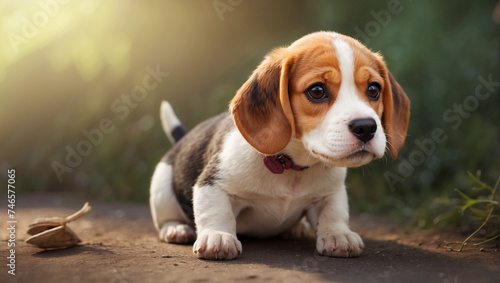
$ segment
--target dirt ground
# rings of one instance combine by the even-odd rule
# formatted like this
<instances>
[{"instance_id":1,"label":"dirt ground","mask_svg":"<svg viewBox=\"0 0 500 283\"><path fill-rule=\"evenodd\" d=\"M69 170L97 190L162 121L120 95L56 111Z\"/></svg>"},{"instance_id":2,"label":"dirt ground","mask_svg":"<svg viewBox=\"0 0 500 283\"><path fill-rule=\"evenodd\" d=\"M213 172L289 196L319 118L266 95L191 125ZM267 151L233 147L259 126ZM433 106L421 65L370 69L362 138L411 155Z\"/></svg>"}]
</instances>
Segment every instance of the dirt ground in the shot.
<instances>
[{"instance_id":1,"label":"dirt ground","mask_svg":"<svg viewBox=\"0 0 500 283\"><path fill-rule=\"evenodd\" d=\"M69 225L83 241L79 246L63 250L45 251L23 242L30 236L26 233L29 223L36 217L66 216L80 209L85 200L76 200L53 195L17 196L16 213L17 217L15 254L16 258L15 276L8 274L8 243L9 233L7 221L1 221L0 228L2 258L0 282L209 282L416 282L437 282L450 283L473 282L500 282L500 254L495 243L481 249L469 246L464 252L450 252L441 247L444 240L463 240L463 235L437 233L426 231L403 231L388 219L368 216L352 216L351 227L362 236L366 245L364 253L358 258L343 259L323 257L314 252L315 244L312 238L297 240L270 239L264 240L242 239L243 254L234 261L213 261L201 260L194 257L190 245L175 245L159 242L151 220L148 206L117 203L106 203L90 199L92 211L81 219ZM0 205L7 207L5 199Z\"/></svg>"}]
</instances>

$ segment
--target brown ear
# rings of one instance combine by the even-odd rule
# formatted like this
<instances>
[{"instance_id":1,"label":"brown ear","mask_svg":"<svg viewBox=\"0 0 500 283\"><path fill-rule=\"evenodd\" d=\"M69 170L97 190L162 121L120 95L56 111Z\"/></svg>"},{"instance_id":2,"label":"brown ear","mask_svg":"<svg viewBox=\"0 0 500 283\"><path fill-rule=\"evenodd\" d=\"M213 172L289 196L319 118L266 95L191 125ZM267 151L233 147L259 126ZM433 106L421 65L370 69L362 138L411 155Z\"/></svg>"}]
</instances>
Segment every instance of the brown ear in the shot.
<instances>
[{"instance_id":1,"label":"brown ear","mask_svg":"<svg viewBox=\"0 0 500 283\"><path fill-rule=\"evenodd\" d=\"M385 90L383 99L384 109L382 120L384 128L385 129L390 151L394 160L397 158L399 150L403 147L405 141L410 115L410 102L407 96L401 87L389 71L387 71L390 87Z\"/></svg>"},{"instance_id":2,"label":"brown ear","mask_svg":"<svg viewBox=\"0 0 500 283\"><path fill-rule=\"evenodd\" d=\"M242 85L231 102L230 107L236 126L246 141L258 151L266 155L272 155L280 152L288 145L294 132L294 124L293 115L290 104L288 90L289 71L293 62L293 58L286 58L286 49L281 48L275 50L268 54L246 82Z\"/></svg>"}]
</instances>

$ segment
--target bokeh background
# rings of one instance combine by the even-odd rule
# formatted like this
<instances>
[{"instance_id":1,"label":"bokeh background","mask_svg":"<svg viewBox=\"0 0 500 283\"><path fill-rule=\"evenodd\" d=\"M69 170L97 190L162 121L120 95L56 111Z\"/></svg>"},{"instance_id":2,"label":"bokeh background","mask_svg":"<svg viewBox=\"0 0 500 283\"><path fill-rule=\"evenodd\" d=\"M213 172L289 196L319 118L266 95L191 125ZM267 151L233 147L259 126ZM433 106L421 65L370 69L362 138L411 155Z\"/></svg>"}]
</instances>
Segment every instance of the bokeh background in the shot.
<instances>
[{"instance_id":1,"label":"bokeh background","mask_svg":"<svg viewBox=\"0 0 500 283\"><path fill-rule=\"evenodd\" d=\"M0 1L0 164L2 181L7 177L7 169L16 168L19 194L34 192L61 193L119 201L147 202L149 182L155 166L170 145L161 128L158 116L160 101L169 99L180 118L188 128L209 117L226 110L231 98L268 51L275 47L286 45L308 33L319 30L331 30L355 37L374 51L381 51L391 71L410 97L412 110L407 142L397 162L388 157L364 167L351 170L347 179L351 209L357 213L376 213L390 215L421 227L458 224L458 211L454 208L460 200L453 188L470 188L471 183L466 171L480 172L484 181L493 183L499 175L500 148L499 143L499 28L495 21L495 1L425 1L395 0L371 1L325 1L203 0L194 1L68 0ZM439 129L446 139L429 145L434 129ZM480 100L475 94L481 87ZM428 145L425 151L418 142Z\"/></svg>"}]
</instances>

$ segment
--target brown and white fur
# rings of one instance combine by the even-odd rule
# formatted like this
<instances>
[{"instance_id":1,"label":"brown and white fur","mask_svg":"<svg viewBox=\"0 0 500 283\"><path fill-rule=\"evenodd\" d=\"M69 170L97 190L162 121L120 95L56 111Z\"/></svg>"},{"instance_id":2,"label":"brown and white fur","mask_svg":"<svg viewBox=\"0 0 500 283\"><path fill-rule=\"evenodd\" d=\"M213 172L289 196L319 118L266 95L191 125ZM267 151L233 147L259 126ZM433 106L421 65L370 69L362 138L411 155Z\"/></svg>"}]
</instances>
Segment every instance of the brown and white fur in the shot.
<instances>
[{"instance_id":1,"label":"brown and white fur","mask_svg":"<svg viewBox=\"0 0 500 283\"><path fill-rule=\"evenodd\" d=\"M287 232L299 236L303 228L307 226L303 218L316 230L316 250L323 255L339 257L354 257L360 255L364 247L362 239L349 228L348 202L345 185L346 167L358 167L383 156L387 146L394 160L404 143L409 119L409 99L388 70L380 55L372 52L354 39L334 32L316 32L303 37L286 48L278 48L269 53L236 94L230 105L230 111L203 122L184 136L184 130L169 104L164 101L161 108L162 122L167 135L177 142L158 165L152 178L150 204L154 223L162 240L173 243L189 243L194 241L193 251L199 258L214 259L233 259L242 253L242 245L236 236L240 234L261 237L270 237ZM272 174L263 161L263 157L285 154L297 165L307 170L287 170L280 174Z\"/></svg>"}]
</instances>

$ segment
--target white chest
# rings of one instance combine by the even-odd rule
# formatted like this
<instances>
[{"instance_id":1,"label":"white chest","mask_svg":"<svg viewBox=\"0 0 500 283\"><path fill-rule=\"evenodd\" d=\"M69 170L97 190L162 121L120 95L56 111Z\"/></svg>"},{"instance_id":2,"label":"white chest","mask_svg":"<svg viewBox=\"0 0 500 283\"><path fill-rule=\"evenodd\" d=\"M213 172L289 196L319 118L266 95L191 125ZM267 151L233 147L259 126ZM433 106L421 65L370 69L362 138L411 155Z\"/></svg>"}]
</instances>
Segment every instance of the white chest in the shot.
<instances>
[{"instance_id":1,"label":"white chest","mask_svg":"<svg viewBox=\"0 0 500 283\"><path fill-rule=\"evenodd\" d=\"M266 237L276 235L287 230L300 220L305 213L307 209L337 190L342 189L346 173L346 168L327 168L320 164L315 165L303 171L286 170L283 174L273 174L263 165L263 156L250 147L237 132L229 135L223 150L219 156L220 160L220 178L218 184L230 197L233 211L236 217L237 233Z\"/></svg>"},{"instance_id":2,"label":"white chest","mask_svg":"<svg viewBox=\"0 0 500 283\"><path fill-rule=\"evenodd\" d=\"M249 172L228 188L228 192L231 196L231 204L236 217L237 233L263 237L267 237L279 234L290 228L302 218L308 209L336 190L338 186L330 174L337 175L342 174L342 170L338 172L319 168L311 168L301 172L287 171L280 175L275 175L265 171Z\"/></svg>"}]
</instances>

